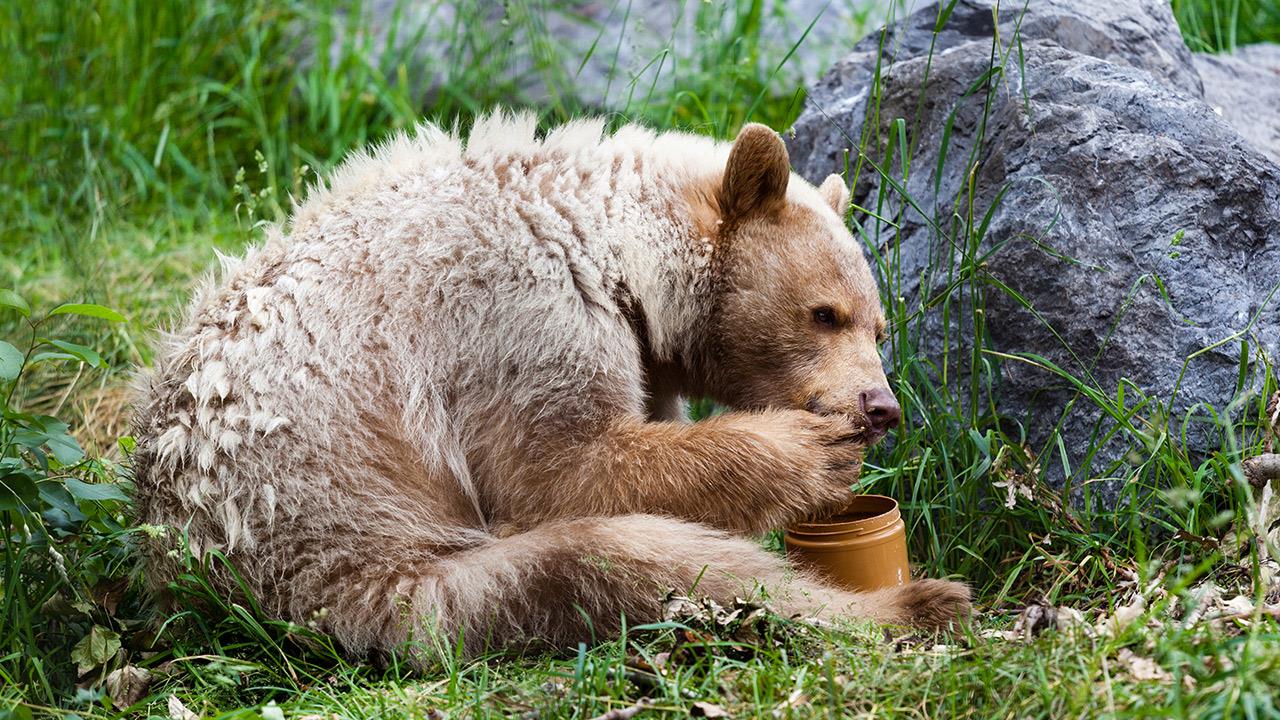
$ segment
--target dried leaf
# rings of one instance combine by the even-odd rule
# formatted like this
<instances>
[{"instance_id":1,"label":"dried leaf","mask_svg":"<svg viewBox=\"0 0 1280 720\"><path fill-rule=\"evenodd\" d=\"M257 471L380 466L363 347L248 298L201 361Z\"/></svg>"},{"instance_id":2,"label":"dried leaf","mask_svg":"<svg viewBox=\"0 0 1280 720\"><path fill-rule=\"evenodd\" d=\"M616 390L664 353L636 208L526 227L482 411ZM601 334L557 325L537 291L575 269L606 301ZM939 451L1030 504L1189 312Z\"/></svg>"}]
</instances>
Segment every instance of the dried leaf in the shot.
<instances>
[{"instance_id":1,"label":"dried leaf","mask_svg":"<svg viewBox=\"0 0 1280 720\"><path fill-rule=\"evenodd\" d=\"M1109 619L1106 615L1100 618L1095 628L1098 635L1104 636L1112 636L1117 634L1135 620L1143 616L1146 609L1145 599L1139 595L1128 605L1117 608Z\"/></svg>"},{"instance_id":2,"label":"dried leaf","mask_svg":"<svg viewBox=\"0 0 1280 720\"><path fill-rule=\"evenodd\" d=\"M787 699L773 708L772 713L773 717L790 717L794 714L790 711L808 704L808 698L799 689L795 689L790 694Z\"/></svg>"},{"instance_id":3,"label":"dried leaf","mask_svg":"<svg viewBox=\"0 0 1280 720\"><path fill-rule=\"evenodd\" d=\"M1012 632L1025 640L1037 636L1044 631L1056 627L1057 621L1057 610L1052 606L1045 604L1035 603L1025 607L1013 625Z\"/></svg>"},{"instance_id":4,"label":"dried leaf","mask_svg":"<svg viewBox=\"0 0 1280 720\"><path fill-rule=\"evenodd\" d=\"M1091 637L1094 629L1086 623L1083 613L1073 608L1067 607L1057 607L1037 602L1024 608L1010 629L1005 630L990 628L980 631L979 636L983 638L1025 642L1047 630L1052 629L1076 631L1083 631Z\"/></svg>"},{"instance_id":5,"label":"dried leaf","mask_svg":"<svg viewBox=\"0 0 1280 720\"><path fill-rule=\"evenodd\" d=\"M1088 634L1092 634L1092 628L1087 623L1084 614L1075 608L1067 607L1057 607L1057 627L1062 630L1075 629L1079 629L1084 631Z\"/></svg>"},{"instance_id":6,"label":"dried leaf","mask_svg":"<svg viewBox=\"0 0 1280 720\"><path fill-rule=\"evenodd\" d=\"M112 617L116 615L120 601L122 600L128 587L128 578L123 578L118 580L101 582L93 588L91 592L95 601Z\"/></svg>"},{"instance_id":7,"label":"dried leaf","mask_svg":"<svg viewBox=\"0 0 1280 720\"><path fill-rule=\"evenodd\" d=\"M167 702L167 708L169 716L171 720L202 720L199 715L191 711L174 695L170 695Z\"/></svg>"},{"instance_id":8,"label":"dried leaf","mask_svg":"<svg viewBox=\"0 0 1280 720\"><path fill-rule=\"evenodd\" d=\"M667 622L681 622L686 623L690 621L705 622L707 618L705 612L700 605L689 598L684 596L672 595L667 598L662 607L662 619Z\"/></svg>"},{"instance_id":9,"label":"dried leaf","mask_svg":"<svg viewBox=\"0 0 1280 720\"><path fill-rule=\"evenodd\" d=\"M894 642L894 651L899 653L908 652L925 642L927 638L921 635L915 634L908 634L898 638Z\"/></svg>"},{"instance_id":10,"label":"dried leaf","mask_svg":"<svg viewBox=\"0 0 1280 720\"><path fill-rule=\"evenodd\" d=\"M1182 627L1188 628L1196 624L1207 615L1216 610L1220 604L1222 593L1222 589L1212 581L1206 581L1190 589L1188 593L1188 609L1182 621Z\"/></svg>"},{"instance_id":11,"label":"dried leaf","mask_svg":"<svg viewBox=\"0 0 1280 720\"><path fill-rule=\"evenodd\" d=\"M693 704L689 715L696 717L717 718L725 718L732 717L730 713L722 707L716 704L707 702L700 701Z\"/></svg>"},{"instance_id":12,"label":"dried leaf","mask_svg":"<svg viewBox=\"0 0 1280 720\"><path fill-rule=\"evenodd\" d=\"M553 680L549 680L540 686L540 690L544 693L557 698L566 696L568 690L568 686L565 682Z\"/></svg>"},{"instance_id":13,"label":"dried leaf","mask_svg":"<svg viewBox=\"0 0 1280 720\"><path fill-rule=\"evenodd\" d=\"M153 680L151 673L144 669L131 665L126 665L108 674L105 680L106 693L115 709L121 709L131 706L143 697Z\"/></svg>"},{"instance_id":14,"label":"dried leaf","mask_svg":"<svg viewBox=\"0 0 1280 720\"><path fill-rule=\"evenodd\" d=\"M1019 635L1011 630L1002 630L995 628L987 628L979 631L978 636L987 639L996 639L1010 641L1014 641L1020 639Z\"/></svg>"},{"instance_id":15,"label":"dried leaf","mask_svg":"<svg viewBox=\"0 0 1280 720\"><path fill-rule=\"evenodd\" d=\"M1150 658L1138 655L1127 648L1122 648L1119 652L1117 658L1135 680L1167 682L1171 681L1172 677L1169 673Z\"/></svg>"},{"instance_id":16,"label":"dried leaf","mask_svg":"<svg viewBox=\"0 0 1280 720\"><path fill-rule=\"evenodd\" d=\"M1249 615L1253 613L1255 608L1255 604L1251 598L1244 595L1238 595L1223 603L1222 605L1227 614L1240 615Z\"/></svg>"}]
</instances>

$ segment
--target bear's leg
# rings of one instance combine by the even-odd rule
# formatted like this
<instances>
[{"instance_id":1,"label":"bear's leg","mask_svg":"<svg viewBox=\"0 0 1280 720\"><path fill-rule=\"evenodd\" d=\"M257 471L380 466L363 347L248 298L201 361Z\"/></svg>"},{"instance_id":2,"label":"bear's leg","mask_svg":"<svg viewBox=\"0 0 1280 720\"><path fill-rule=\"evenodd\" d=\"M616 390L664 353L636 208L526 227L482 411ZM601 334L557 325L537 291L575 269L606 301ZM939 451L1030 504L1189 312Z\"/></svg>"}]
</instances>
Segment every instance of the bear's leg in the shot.
<instances>
[{"instance_id":1,"label":"bear's leg","mask_svg":"<svg viewBox=\"0 0 1280 720\"><path fill-rule=\"evenodd\" d=\"M395 624L416 636L418 657L436 641L445 653L460 639L468 656L493 648L520 649L531 644L571 649L578 643L605 640L619 633L622 616L632 625L660 620L661 598L668 589L709 597L726 604L765 588L767 602L782 613L831 618L865 618L895 623L941 626L968 612L968 590L959 584L933 581L870 593L850 593L823 585L750 541L703 526L658 516L632 515L556 521L479 547L442 557L417 577L383 582L400 596L398 622L358 606L331 608L334 633L342 640L341 625L356 631L362 624L385 630ZM369 599L367 588L352 587L350 597Z\"/></svg>"},{"instance_id":2,"label":"bear's leg","mask_svg":"<svg viewBox=\"0 0 1280 720\"><path fill-rule=\"evenodd\" d=\"M752 535L786 525L807 515L835 511L850 502L850 485L857 479L865 442L850 419L794 410L767 410L755 412L733 412L695 423L657 422L631 417L617 418L604 427L581 431L577 440L567 443L560 437L539 438L517 457L519 464L510 464L493 473L494 507L500 509L499 525L528 529L555 519L596 515L657 514L672 516Z\"/></svg>"}]
</instances>

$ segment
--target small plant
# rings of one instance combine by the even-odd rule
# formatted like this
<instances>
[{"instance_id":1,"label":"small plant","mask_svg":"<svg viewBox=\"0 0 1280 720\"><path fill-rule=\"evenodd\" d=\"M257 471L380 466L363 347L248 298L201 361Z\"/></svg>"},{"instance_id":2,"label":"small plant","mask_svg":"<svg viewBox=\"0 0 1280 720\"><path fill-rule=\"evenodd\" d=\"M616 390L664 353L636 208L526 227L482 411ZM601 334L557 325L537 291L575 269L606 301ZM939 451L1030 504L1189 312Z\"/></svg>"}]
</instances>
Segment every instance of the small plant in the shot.
<instances>
[{"instance_id":1,"label":"small plant","mask_svg":"<svg viewBox=\"0 0 1280 720\"><path fill-rule=\"evenodd\" d=\"M62 304L35 318L27 302L12 290L0 290L0 312L16 313L29 333L24 349L0 339L0 396L3 400L0 430L0 564L0 682L25 689L28 699L58 700L79 678L107 671L120 647L120 619L133 560L129 555L124 510L129 498L120 467L107 460L89 458L69 430L68 424L54 416L22 411L15 401L17 388L32 368L47 363L73 363L95 368L105 367L100 354L90 347L53 337L51 330L64 315L119 323L125 318L109 308L91 304Z\"/></svg>"}]
</instances>

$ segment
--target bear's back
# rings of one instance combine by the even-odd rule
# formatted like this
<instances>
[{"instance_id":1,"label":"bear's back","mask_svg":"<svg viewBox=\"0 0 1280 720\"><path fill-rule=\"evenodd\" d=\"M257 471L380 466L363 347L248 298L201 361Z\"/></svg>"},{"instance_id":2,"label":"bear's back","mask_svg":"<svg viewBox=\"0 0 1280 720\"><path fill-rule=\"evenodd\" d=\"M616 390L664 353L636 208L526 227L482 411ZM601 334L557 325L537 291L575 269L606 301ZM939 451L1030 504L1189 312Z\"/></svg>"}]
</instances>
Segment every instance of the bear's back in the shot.
<instances>
[{"instance_id":1,"label":"bear's back","mask_svg":"<svg viewBox=\"0 0 1280 720\"><path fill-rule=\"evenodd\" d=\"M656 196L653 144L669 144L662 161L696 168L714 165L710 141L663 140L642 129L626 129L602 142L600 122L578 122L536 139L531 118L479 122L464 147L456 137L429 127L352 158L296 209L288 233L272 227L265 243L238 260L226 260L220 277L205 283L190 306L187 321L160 346L153 371L144 377L137 428L139 481L146 522L171 523L195 512L210 521L218 545L254 534L252 524L277 513L301 513L332 463L369 444L369 432L387 433L427 461L450 454L451 433L497 408L550 407L590 384L616 381L637 350L618 308L619 285L638 244L653 236L671 199ZM658 273L632 273L661 282Z\"/></svg>"}]
</instances>

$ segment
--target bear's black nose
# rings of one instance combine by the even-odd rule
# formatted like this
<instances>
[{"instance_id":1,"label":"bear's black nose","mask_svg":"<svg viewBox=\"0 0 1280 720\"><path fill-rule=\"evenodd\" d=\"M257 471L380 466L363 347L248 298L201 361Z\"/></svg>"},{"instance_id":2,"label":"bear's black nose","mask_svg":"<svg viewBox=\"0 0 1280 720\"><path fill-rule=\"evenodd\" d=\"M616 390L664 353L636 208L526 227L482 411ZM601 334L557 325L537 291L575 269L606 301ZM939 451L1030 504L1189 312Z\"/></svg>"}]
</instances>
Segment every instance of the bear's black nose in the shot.
<instances>
[{"instance_id":1,"label":"bear's black nose","mask_svg":"<svg viewBox=\"0 0 1280 720\"><path fill-rule=\"evenodd\" d=\"M861 395L862 409L873 429L882 434L899 424L901 417L901 409L892 392L884 388L878 388L868 391L864 391Z\"/></svg>"}]
</instances>

